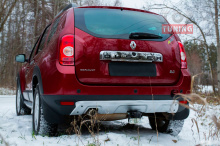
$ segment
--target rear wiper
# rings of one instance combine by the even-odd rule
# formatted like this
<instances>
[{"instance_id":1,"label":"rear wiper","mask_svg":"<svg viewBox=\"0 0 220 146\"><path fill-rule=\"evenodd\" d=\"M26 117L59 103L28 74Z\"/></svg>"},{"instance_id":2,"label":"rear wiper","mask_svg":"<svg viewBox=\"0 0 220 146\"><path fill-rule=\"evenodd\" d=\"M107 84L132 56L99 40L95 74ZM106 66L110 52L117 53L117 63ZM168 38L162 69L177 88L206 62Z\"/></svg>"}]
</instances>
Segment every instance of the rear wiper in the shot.
<instances>
[{"instance_id":1,"label":"rear wiper","mask_svg":"<svg viewBox=\"0 0 220 146\"><path fill-rule=\"evenodd\" d=\"M149 33L145 33L135 32L136 33L131 33L129 36L130 39L161 39L164 37L161 37L161 36Z\"/></svg>"}]
</instances>

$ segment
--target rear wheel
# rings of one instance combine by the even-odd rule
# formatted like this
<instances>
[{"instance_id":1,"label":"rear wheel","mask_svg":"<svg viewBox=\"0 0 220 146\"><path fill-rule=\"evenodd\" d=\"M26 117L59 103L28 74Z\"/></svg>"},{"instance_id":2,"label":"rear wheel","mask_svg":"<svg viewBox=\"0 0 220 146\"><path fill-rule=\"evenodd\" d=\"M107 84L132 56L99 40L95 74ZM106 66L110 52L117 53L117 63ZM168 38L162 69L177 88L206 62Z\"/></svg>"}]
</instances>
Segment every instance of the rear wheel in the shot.
<instances>
[{"instance_id":1,"label":"rear wheel","mask_svg":"<svg viewBox=\"0 0 220 146\"><path fill-rule=\"evenodd\" d=\"M16 97L16 112L17 116L22 115L27 115L31 114L31 109L28 108L24 103L24 101L20 86L19 81L17 81Z\"/></svg>"},{"instance_id":2,"label":"rear wheel","mask_svg":"<svg viewBox=\"0 0 220 146\"><path fill-rule=\"evenodd\" d=\"M184 120L168 120L164 119L156 118L156 121L154 117L149 117L149 121L150 125L154 131L155 130L157 129L160 132L167 133L173 136L177 136L181 131L184 124ZM157 126L156 124L157 122Z\"/></svg>"},{"instance_id":3,"label":"rear wheel","mask_svg":"<svg viewBox=\"0 0 220 146\"><path fill-rule=\"evenodd\" d=\"M37 85L35 90L34 99L33 107L32 122L32 126L34 134L39 134L45 136L45 135L50 136L55 136L57 134L57 130L58 126L57 124L53 124L46 121L44 115L44 113L41 100L39 89L39 86Z\"/></svg>"}]
</instances>

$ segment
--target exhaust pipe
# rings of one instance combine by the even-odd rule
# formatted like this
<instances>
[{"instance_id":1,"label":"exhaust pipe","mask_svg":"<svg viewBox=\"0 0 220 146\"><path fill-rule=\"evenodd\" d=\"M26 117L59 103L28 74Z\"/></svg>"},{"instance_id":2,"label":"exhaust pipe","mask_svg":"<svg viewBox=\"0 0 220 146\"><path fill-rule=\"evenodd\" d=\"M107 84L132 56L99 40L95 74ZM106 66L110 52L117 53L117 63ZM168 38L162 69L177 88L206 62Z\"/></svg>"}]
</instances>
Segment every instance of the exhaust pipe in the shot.
<instances>
[{"instance_id":1,"label":"exhaust pipe","mask_svg":"<svg viewBox=\"0 0 220 146\"><path fill-rule=\"evenodd\" d=\"M87 115L91 118L99 121L109 121L120 120L125 119L127 118L127 114L126 113L120 114L98 114L98 109L89 109L86 114Z\"/></svg>"}]
</instances>

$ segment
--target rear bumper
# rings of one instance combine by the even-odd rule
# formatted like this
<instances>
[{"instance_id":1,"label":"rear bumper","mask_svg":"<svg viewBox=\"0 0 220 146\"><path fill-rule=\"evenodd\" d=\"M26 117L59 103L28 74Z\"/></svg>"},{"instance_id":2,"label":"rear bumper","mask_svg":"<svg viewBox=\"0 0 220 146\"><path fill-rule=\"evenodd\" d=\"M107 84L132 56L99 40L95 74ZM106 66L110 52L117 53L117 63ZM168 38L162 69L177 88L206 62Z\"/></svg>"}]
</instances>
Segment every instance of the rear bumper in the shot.
<instances>
[{"instance_id":1,"label":"rear bumper","mask_svg":"<svg viewBox=\"0 0 220 146\"><path fill-rule=\"evenodd\" d=\"M94 107L100 106L100 110L104 111L108 113L107 105L112 104L116 104L113 108L113 113L118 112L117 109L123 107L121 112L125 112L131 108L134 110L139 110L142 112L150 113L159 112L165 112L170 113L168 106L162 110L158 105L162 106L166 106L171 104L175 100L172 94L173 92L178 93L186 94L190 92L191 77L187 69L181 69L179 80L176 84L168 86L125 86L119 86L85 85L79 82L75 73L75 66L63 66L57 65L57 69L54 69L55 73L45 72L42 79L43 83L42 86L44 90L42 97L44 106L45 117L48 122L57 123L62 123L64 115L77 115L84 114L91 104ZM189 110L179 106L178 110L175 115L170 117L170 118L179 120L187 118L189 113ZM60 101L71 101L76 104L72 106L64 106L60 105ZM85 103L85 107L77 113L77 111L82 105L83 107ZM126 100L126 104L122 103ZM157 101L156 105L153 101ZM153 107L156 110L152 110ZM144 105L142 103L143 101Z\"/></svg>"},{"instance_id":2,"label":"rear bumper","mask_svg":"<svg viewBox=\"0 0 220 146\"><path fill-rule=\"evenodd\" d=\"M75 107L73 111L72 110L71 115L79 115L86 114L89 109L96 109L98 110L98 114L123 114L128 112L129 111L138 111L142 113L162 113L160 112L169 113L175 113L178 111L179 105L177 100L118 100L116 101L79 101L75 103Z\"/></svg>"},{"instance_id":3,"label":"rear bumper","mask_svg":"<svg viewBox=\"0 0 220 146\"><path fill-rule=\"evenodd\" d=\"M153 95L155 96L149 95L42 95L42 99L45 118L48 122L53 123L63 123L65 119L64 120L64 116L77 115L82 115L86 113L89 109L93 108L97 108L99 114L105 114L126 113L129 111L137 111L148 114L149 113L176 113L175 115L169 118L175 119L179 119L177 120L188 118L189 110L184 108L178 104L180 102L177 100L182 100L181 98L175 99L169 95ZM76 103L71 106L64 106L59 103L62 101L70 101Z\"/></svg>"}]
</instances>

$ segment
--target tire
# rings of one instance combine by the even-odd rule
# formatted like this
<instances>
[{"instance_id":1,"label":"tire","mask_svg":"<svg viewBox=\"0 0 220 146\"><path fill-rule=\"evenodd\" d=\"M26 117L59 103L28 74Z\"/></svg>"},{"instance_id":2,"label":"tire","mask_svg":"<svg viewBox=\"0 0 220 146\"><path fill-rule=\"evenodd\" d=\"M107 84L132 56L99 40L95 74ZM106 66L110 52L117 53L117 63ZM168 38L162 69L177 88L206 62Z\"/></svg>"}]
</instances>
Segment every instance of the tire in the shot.
<instances>
[{"instance_id":1,"label":"tire","mask_svg":"<svg viewBox=\"0 0 220 146\"><path fill-rule=\"evenodd\" d=\"M31 113L31 109L28 108L24 103L24 99L22 94L20 84L18 80L17 82L16 97L16 112L17 116L24 115L30 115Z\"/></svg>"},{"instance_id":2,"label":"tire","mask_svg":"<svg viewBox=\"0 0 220 146\"><path fill-rule=\"evenodd\" d=\"M34 99L33 106L32 123L32 129L34 134L39 135L37 134L44 136L56 136L57 132L58 126L57 124L53 124L46 121L44 117L44 113L39 90L39 85L37 85L35 89Z\"/></svg>"},{"instance_id":3,"label":"tire","mask_svg":"<svg viewBox=\"0 0 220 146\"><path fill-rule=\"evenodd\" d=\"M157 118L156 120L157 124L157 130L160 132L169 134L173 136L177 136L181 131L184 124L184 120L169 120ZM155 118L153 117L149 117L149 123L152 129L155 130L156 130Z\"/></svg>"}]
</instances>

